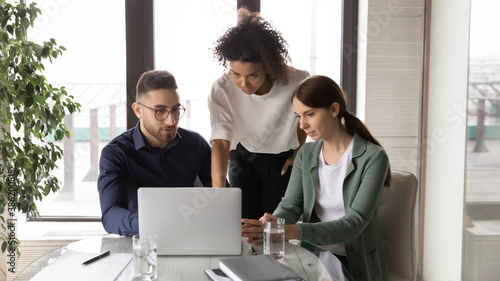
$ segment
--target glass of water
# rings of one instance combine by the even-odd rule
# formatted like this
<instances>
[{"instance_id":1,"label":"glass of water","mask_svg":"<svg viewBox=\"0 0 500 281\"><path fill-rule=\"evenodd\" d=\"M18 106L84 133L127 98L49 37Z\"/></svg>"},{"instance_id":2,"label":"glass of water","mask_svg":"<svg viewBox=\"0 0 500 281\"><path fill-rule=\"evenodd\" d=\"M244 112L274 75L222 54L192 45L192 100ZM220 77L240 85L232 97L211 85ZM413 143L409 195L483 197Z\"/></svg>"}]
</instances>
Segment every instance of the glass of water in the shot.
<instances>
[{"instance_id":1,"label":"glass of water","mask_svg":"<svg viewBox=\"0 0 500 281\"><path fill-rule=\"evenodd\" d=\"M265 222L264 227L263 236L264 240L263 249L264 254L267 254L276 259L280 261L283 259L285 251L285 222L283 218L278 218L275 220Z\"/></svg>"},{"instance_id":2,"label":"glass of water","mask_svg":"<svg viewBox=\"0 0 500 281\"><path fill-rule=\"evenodd\" d=\"M157 280L157 252L156 235L149 235L149 237L142 237L138 235L134 235L132 238L133 242L133 262L134 264L133 281L148 281Z\"/></svg>"}]
</instances>

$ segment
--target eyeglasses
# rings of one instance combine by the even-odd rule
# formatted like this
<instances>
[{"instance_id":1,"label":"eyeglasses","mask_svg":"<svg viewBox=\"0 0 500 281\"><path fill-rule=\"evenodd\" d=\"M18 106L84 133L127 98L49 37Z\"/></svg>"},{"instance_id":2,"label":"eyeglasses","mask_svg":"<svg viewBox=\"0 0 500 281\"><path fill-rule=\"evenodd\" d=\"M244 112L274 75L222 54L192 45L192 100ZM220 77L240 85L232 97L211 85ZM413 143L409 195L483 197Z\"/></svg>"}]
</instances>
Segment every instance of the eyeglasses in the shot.
<instances>
[{"instance_id":1,"label":"eyeglasses","mask_svg":"<svg viewBox=\"0 0 500 281\"><path fill-rule=\"evenodd\" d=\"M184 114L186 110L182 105L179 105L175 107L171 110L170 111L165 108L159 109L149 107L143 104L138 102L138 104L140 104L146 108L151 110L155 112L155 117L158 121L162 121L168 118L168 117L172 112L173 119L177 121L178 120L183 117Z\"/></svg>"}]
</instances>

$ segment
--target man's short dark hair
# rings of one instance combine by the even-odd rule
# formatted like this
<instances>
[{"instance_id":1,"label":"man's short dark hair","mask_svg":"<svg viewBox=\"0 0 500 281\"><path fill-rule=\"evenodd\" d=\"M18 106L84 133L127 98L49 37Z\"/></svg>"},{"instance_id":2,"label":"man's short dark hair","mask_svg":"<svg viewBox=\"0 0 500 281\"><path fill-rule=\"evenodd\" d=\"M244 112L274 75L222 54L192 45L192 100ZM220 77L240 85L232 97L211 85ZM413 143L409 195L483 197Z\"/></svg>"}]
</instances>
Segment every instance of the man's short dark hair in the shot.
<instances>
[{"instance_id":1,"label":"man's short dark hair","mask_svg":"<svg viewBox=\"0 0 500 281\"><path fill-rule=\"evenodd\" d=\"M163 70L152 70L143 73L139 79L136 88L136 100L146 95L150 91L162 89L172 89L174 90L178 88L174 76L170 72Z\"/></svg>"}]
</instances>

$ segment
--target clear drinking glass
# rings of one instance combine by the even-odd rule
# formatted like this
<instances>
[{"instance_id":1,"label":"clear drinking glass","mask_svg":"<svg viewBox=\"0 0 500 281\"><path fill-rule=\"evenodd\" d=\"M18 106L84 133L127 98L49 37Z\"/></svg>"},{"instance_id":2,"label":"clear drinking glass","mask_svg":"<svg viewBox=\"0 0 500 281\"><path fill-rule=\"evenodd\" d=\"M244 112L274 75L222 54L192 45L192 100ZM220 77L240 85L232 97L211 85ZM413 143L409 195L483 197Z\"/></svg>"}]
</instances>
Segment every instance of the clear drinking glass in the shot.
<instances>
[{"instance_id":1,"label":"clear drinking glass","mask_svg":"<svg viewBox=\"0 0 500 281\"><path fill-rule=\"evenodd\" d=\"M133 241L133 260L134 266L133 281L151 281L157 279L157 252L156 235L151 235L148 237L140 237L139 235L135 235L132 237Z\"/></svg>"},{"instance_id":2,"label":"clear drinking glass","mask_svg":"<svg viewBox=\"0 0 500 281\"><path fill-rule=\"evenodd\" d=\"M264 254L267 254L276 259L280 261L283 259L285 251L285 222L283 218L278 218L275 220L269 221L264 224L264 228L263 235L264 241L263 250Z\"/></svg>"}]
</instances>

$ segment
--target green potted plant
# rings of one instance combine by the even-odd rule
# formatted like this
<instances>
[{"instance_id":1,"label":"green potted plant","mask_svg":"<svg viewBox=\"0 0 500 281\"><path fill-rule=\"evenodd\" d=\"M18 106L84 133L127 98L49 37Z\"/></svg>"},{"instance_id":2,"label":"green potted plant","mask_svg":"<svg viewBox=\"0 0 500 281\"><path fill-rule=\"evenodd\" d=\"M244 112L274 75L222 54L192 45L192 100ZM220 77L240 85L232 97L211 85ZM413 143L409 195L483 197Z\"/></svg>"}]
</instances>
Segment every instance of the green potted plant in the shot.
<instances>
[{"instance_id":1,"label":"green potted plant","mask_svg":"<svg viewBox=\"0 0 500 281\"><path fill-rule=\"evenodd\" d=\"M80 104L74 102L74 98L66 92L65 87L57 88L49 84L43 73L45 69L42 62L47 60L51 61L61 55L65 48L57 45L54 39L39 44L29 41L27 35L28 29L34 25L34 21L41 12L34 2L28 5L23 3L10 4L0 0L0 169L0 224L3 230L0 234L2 252L19 253L17 246L18 240L15 236L15 225L14 213L20 212L35 216L38 215L36 203L51 192L59 190L61 182L54 174L56 167L56 161L62 157L63 151L54 141L60 141L72 134L63 123L64 116L80 110Z\"/></svg>"}]
</instances>

